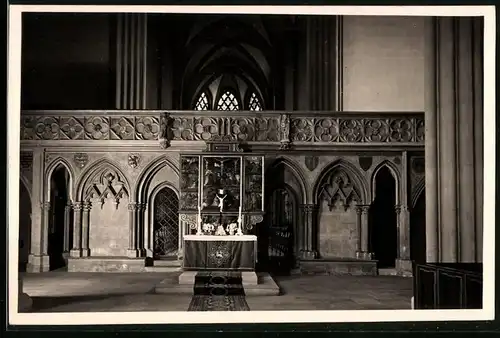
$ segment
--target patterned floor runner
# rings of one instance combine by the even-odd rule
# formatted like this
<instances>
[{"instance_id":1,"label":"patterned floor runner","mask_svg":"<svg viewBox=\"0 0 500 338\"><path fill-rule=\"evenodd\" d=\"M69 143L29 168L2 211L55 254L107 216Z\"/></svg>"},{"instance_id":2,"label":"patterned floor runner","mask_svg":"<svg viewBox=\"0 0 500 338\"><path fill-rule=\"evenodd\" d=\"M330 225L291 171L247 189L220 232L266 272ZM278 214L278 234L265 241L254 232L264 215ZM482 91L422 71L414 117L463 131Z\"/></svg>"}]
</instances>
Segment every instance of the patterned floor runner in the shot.
<instances>
[{"instance_id":1,"label":"patterned floor runner","mask_svg":"<svg viewBox=\"0 0 500 338\"><path fill-rule=\"evenodd\" d=\"M233 272L200 272L195 276L194 294L188 309L188 311L248 311L250 310L245 298L244 287L243 289L241 274Z\"/></svg>"}]
</instances>

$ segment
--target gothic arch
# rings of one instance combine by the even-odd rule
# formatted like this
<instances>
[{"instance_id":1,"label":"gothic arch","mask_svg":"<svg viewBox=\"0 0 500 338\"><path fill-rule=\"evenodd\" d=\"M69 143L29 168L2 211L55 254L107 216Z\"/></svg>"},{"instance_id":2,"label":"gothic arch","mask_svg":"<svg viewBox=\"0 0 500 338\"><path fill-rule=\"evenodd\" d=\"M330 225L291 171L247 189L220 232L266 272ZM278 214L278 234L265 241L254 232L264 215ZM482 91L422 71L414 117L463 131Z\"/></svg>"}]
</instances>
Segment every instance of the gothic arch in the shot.
<instances>
[{"instance_id":1,"label":"gothic arch","mask_svg":"<svg viewBox=\"0 0 500 338\"><path fill-rule=\"evenodd\" d=\"M282 164L286 166L292 173L297 180L300 186L300 190L301 191L297 192L301 194L302 202L303 204L307 204L308 194L307 186L306 184L306 180L300 167L295 161L289 158L284 156L280 156L271 162L266 165L265 169L266 177L267 177L269 172L270 172L279 165Z\"/></svg>"},{"instance_id":2,"label":"gothic arch","mask_svg":"<svg viewBox=\"0 0 500 338\"><path fill-rule=\"evenodd\" d=\"M411 207L414 208L420 196L423 192L425 188L425 177L423 177L418 180L416 185L411 194Z\"/></svg>"},{"instance_id":3,"label":"gothic arch","mask_svg":"<svg viewBox=\"0 0 500 338\"><path fill-rule=\"evenodd\" d=\"M314 204L318 204L318 200L320 189L325 182L333 171L339 169L352 181L353 185L359 194L359 197L361 200L359 204L367 204L369 194L368 193L367 185L366 181L357 168L351 163L343 159L338 159L330 164L324 168L318 177L315 184L312 192L313 194L312 198Z\"/></svg>"},{"instance_id":4,"label":"gothic arch","mask_svg":"<svg viewBox=\"0 0 500 338\"><path fill-rule=\"evenodd\" d=\"M141 173L140 173L136 182L135 189L131 195L138 202L143 203L148 201L147 188L155 174L164 167L167 166L171 168L179 178L180 174L179 168L166 156L160 156L154 160L145 167ZM170 183L170 187L179 195L178 189L174 185Z\"/></svg>"},{"instance_id":5,"label":"gothic arch","mask_svg":"<svg viewBox=\"0 0 500 338\"><path fill-rule=\"evenodd\" d=\"M384 167L386 167L394 178L396 187L396 205L400 204L401 197L400 199L401 189L401 176L399 168L392 162L388 160L384 160L384 161L377 165L372 174L371 179L371 202L375 201L376 189L376 178L380 170Z\"/></svg>"},{"instance_id":6,"label":"gothic arch","mask_svg":"<svg viewBox=\"0 0 500 338\"><path fill-rule=\"evenodd\" d=\"M50 202L51 192L51 177L55 169L61 164L67 170L69 175L68 200L73 201L74 194L73 190L75 186L74 185L74 177L75 177L73 169L69 162L65 159L61 157L58 157L50 163L46 169L44 177L45 184L43 185L46 187L45 192L45 201Z\"/></svg>"},{"instance_id":7,"label":"gothic arch","mask_svg":"<svg viewBox=\"0 0 500 338\"><path fill-rule=\"evenodd\" d=\"M131 192L130 191L130 185L128 180L118 165L114 163L110 160L106 158L103 158L98 160L93 163L89 164L88 168L80 177L76 190L76 196L77 200L83 201L85 197L84 195L87 191L88 187L88 183L90 182L98 176L104 174L107 170L111 170L115 171L118 175L121 183L123 183L127 193Z\"/></svg>"}]
</instances>

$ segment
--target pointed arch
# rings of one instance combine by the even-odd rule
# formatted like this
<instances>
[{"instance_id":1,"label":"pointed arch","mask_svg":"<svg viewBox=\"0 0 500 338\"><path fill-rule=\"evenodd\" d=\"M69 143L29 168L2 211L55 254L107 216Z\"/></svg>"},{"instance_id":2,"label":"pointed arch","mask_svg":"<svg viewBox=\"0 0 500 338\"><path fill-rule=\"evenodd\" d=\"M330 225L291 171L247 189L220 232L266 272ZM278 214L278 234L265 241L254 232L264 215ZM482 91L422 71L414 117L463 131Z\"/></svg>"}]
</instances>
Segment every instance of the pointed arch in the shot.
<instances>
[{"instance_id":1,"label":"pointed arch","mask_svg":"<svg viewBox=\"0 0 500 338\"><path fill-rule=\"evenodd\" d=\"M45 171L44 180L44 186L46 187L45 192L45 201L50 202L51 194L51 178L53 173L59 166L63 166L67 171L69 175L68 192L68 199L70 202L74 201L74 178L75 176L73 168L69 162L63 157L58 157L51 162L47 167Z\"/></svg>"},{"instance_id":2,"label":"pointed arch","mask_svg":"<svg viewBox=\"0 0 500 338\"><path fill-rule=\"evenodd\" d=\"M125 186L125 188L130 194L130 184L127 178L123 172L120 168L120 166L107 158L102 158L92 163L89 164L87 170L82 173L79 180L75 190L75 197L79 200L84 200L84 194L86 191L87 184L97 176L103 173L107 169L111 169L115 171L119 175L122 182Z\"/></svg>"},{"instance_id":3,"label":"pointed arch","mask_svg":"<svg viewBox=\"0 0 500 338\"><path fill-rule=\"evenodd\" d=\"M266 165L265 169L266 177L268 177L268 174L275 168L281 164L287 167L298 181L301 190L300 192L303 204L307 204L308 192L306 182L307 182L300 167L294 160L289 158L285 156L279 156L271 162Z\"/></svg>"},{"instance_id":4,"label":"pointed arch","mask_svg":"<svg viewBox=\"0 0 500 338\"><path fill-rule=\"evenodd\" d=\"M413 209L416 205L422 193L424 192L425 188L425 177L421 177L417 182L416 186L415 187L412 192L411 197L411 206Z\"/></svg>"},{"instance_id":5,"label":"pointed arch","mask_svg":"<svg viewBox=\"0 0 500 338\"><path fill-rule=\"evenodd\" d=\"M394 178L396 187L396 205L399 205L401 200L400 196L401 192L401 174L399 168L392 162L388 160L384 160L376 166L372 174L370 182L371 182L371 202L375 201L376 189L376 178L380 170L384 167L386 167Z\"/></svg>"},{"instance_id":6,"label":"pointed arch","mask_svg":"<svg viewBox=\"0 0 500 338\"><path fill-rule=\"evenodd\" d=\"M160 171L163 167L167 166L173 170L175 174L179 177L180 173L178 166L173 163L170 158L164 155L157 158L149 163L142 171L139 175L133 193L131 194L135 199L135 201L142 203L146 203L148 199L147 193L149 184L150 184L152 179L158 171ZM169 188L171 188L179 195L178 189L172 184L170 184Z\"/></svg>"},{"instance_id":7,"label":"pointed arch","mask_svg":"<svg viewBox=\"0 0 500 338\"><path fill-rule=\"evenodd\" d=\"M338 159L325 167L321 172L316 181L313 187L312 195L313 203L316 204L318 203L318 197L320 189L324 182L334 170L340 169L351 179L355 187L360 195L359 197L361 200L361 204L367 204L369 192L365 178L361 175L359 169L355 165L350 162L343 159Z\"/></svg>"}]
</instances>

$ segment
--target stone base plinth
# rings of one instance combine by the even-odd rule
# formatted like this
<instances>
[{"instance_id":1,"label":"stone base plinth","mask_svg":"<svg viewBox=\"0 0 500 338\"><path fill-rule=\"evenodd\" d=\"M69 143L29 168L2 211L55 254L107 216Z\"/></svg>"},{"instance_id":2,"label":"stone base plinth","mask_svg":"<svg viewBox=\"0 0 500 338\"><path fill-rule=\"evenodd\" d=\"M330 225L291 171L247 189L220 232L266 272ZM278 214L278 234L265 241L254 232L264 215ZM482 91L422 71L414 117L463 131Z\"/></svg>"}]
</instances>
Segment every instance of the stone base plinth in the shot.
<instances>
[{"instance_id":1,"label":"stone base plinth","mask_svg":"<svg viewBox=\"0 0 500 338\"><path fill-rule=\"evenodd\" d=\"M68 272L145 272L146 262L145 258L114 257L88 257L76 258L70 257L68 260Z\"/></svg>"},{"instance_id":2,"label":"stone base plinth","mask_svg":"<svg viewBox=\"0 0 500 338\"><path fill-rule=\"evenodd\" d=\"M357 253L356 251L356 258L362 260L372 260L373 258L373 254L369 252L358 251Z\"/></svg>"},{"instance_id":3,"label":"stone base plinth","mask_svg":"<svg viewBox=\"0 0 500 338\"><path fill-rule=\"evenodd\" d=\"M312 260L318 257L318 255L316 251L311 251L303 250L301 251L300 252L300 258L306 260Z\"/></svg>"},{"instance_id":4,"label":"stone base plinth","mask_svg":"<svg viewBox=\"0 0 500 338\"><path fill-rule=\"evenodd\" d=\"M305 260L300 260L300 269L302 274L311 274L334 275L364 275L377 276L377 261L371 260L364 260L340 258L323 258L325 259Z\"/></svg>"},{"instance_id":5,"label":"stone base plinth","mask_svg":"<svg viewBox=\"0 0 500 338\"><path fill-rule=\"evenodd\" d=\"M396 267L397 275L405 277L413 277L412 262L411 260L400 259L396 259Z\"/></svg>"},{"instance_id":6,"label":"stone base plinth","mask_svg":"<svg viewBox=\"0 0 500 338\"><path fill-rule=\"evenodd\" d=\"M50 257L47 255L36 255L30 254L29 256L29 260L26 268L27 272L33 273L50 271Z\"/></svg>"},{"instance_id":7,"label":"stone base plinth","mask_svg":"<svg viewBox=\"0 0 500 338\"><path fill-rule=\"evenodd\" d=\"M181 285L194 285L195 281L195 277L199 271L184 271L179 275L178 279L178 283ZM242 283L245 288L245 286L254 285L258 285L258 278L257 274L253 271L244 271L242 272L241 273L242 279Z\"/></svg>"}]
</instances>

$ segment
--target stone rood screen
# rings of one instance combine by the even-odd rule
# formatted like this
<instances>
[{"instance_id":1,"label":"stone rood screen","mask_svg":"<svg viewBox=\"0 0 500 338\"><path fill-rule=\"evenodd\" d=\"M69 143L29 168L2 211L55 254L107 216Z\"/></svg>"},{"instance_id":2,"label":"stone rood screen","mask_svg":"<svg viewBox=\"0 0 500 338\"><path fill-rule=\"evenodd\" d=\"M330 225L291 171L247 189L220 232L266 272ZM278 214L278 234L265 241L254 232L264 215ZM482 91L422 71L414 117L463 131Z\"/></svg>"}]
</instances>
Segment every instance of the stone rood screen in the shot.
<instances>
[{"instance_id":1,"label":"stone rood screen","mask_svg":"<svg viewBox=\"0 0 500 338\"><path fill-rule=\"evenodd\" d=\"M21 119L21 140L25 141L38 140L94 141L109 140L145 141L160 140L161 147L166 148L179 141L232 141L261 144L274 147L278 145L280 149L285 150L291 147L305 147L319 145L332 145L337 146L362 144L372 146L385 146L389 144L412 147L424 145L424 114L420 112L413 113L397 112L317 112L301 111L287 112L273 111L269 112L243 111L232 112L216 111L150 111L144 110L136 111L126 110L104 111L23 111Z\"/></svg>"}]
</instances>

